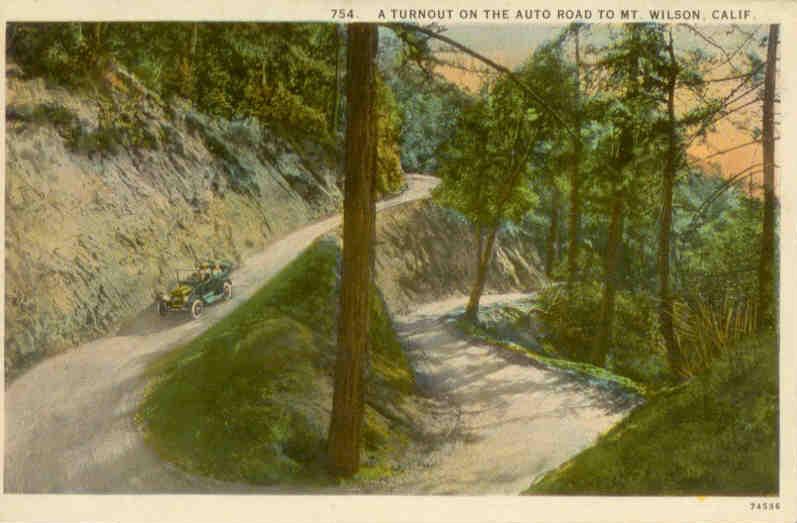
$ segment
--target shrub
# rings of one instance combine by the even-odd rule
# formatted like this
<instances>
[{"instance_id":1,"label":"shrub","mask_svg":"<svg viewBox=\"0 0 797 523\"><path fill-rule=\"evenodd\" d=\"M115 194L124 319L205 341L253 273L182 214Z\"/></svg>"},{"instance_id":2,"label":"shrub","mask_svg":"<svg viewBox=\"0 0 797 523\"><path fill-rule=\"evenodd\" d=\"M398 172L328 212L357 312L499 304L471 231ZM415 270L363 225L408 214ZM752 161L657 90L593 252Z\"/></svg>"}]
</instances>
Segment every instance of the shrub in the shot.
<instances>
[{"instance_id":1,"label":"shrub","mask_svg":"<svg viewBox=\"0 0 797 523\"><path fill-rule=\"evenodd\" d=\"M399 137L401 129L401 121L396 102L392 92L380 76L377 81L376 107L377 111L377 191L381 194L391 193L400 189L403 179L403 174L400 161L399 142Z\"/></svg>"},{"instance_id":2,"label":"shrub","mask_svg":"<svg viewBox=\"0 0 797 523\"><path fill-rule=\"evenodd\" d=\"M615 316L612 341L607 358L606 367L614 372L644 383L660 384L670 379L660 339L655 298L644 292L617 291L615 302ZM543 321L545 344L548 351L565 358L589 362L589 353L596 340L600 320L599 316L602 288L598 281L576 283L570 294L563 285L550 285L539 292L537 313Z\"/></svg>"},{"instance_id":3,"label":"shrub","mask_svg":"<svg viewBox=\"0 0 797 523\"><path fill-rule=\"evenodd\" d=\"M735 299L727 296L720 304L713 307L699 298L690 302L678 301L674 303L674 314L673 319L676 337L676 344L684 363L682 371L688 376L700 374L709 368L715 358L725 355L730 351L739 346L737 342L755 332L758 312L754 301L747 299Z\"/></svg>"}]
</instances>

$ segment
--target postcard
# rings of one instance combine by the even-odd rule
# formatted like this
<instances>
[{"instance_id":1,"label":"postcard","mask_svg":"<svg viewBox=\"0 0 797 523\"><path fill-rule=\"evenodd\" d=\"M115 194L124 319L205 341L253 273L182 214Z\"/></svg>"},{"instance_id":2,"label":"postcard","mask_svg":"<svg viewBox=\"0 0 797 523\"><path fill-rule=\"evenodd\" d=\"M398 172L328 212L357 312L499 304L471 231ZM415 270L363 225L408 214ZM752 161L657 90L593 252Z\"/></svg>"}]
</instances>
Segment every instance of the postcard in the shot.
<instances>
[{"instance_id":1,"label":"postcard","mask_svg":"<svg viewBox=\"0 0 797 523\"><path fill-rule=\"evenodd\" d=\"M212 521L227 519L278 521L646 521L787 522L797 515L795 424L795 180L788 172L795 143L795 7L792 3L501 3L458 2L172 3L73 4L60 0L46 4L16 1L3 8L3 141L3 455L0 521Z\"/></svg>"}]
</instances>

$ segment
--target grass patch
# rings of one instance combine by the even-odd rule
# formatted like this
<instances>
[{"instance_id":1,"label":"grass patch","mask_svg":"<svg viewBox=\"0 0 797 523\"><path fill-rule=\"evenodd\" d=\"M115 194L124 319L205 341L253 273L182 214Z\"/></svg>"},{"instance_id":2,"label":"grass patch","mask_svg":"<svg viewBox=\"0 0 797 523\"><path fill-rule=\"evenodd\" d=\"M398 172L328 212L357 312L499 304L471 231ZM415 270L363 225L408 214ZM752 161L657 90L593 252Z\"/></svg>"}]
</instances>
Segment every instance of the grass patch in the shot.
<instances>
[{"instance_id":1,"label":"grass patch","mask_svg":"<svg viewBox=\"0 0 797 523\"><path fill-rule=\"evenodd\" d=\"M716 362L708 372L693 379L684 385L660 394L638 409L599 440L597 444L581 453L531 486L526 494L623 495L773 495L778 493L778 426L777 345L775 334L745 339Z\"/></svg>"},{"instance_id":2,"label":"grass patch","mask_svg":"<svg viewBox=\"0 0 797 523\"><path fill-rule=\"evenodd\" d=\"M249 299L195 340L155 361L150 369L151 386L138 414L148 441L162 457L187 471L224 480L262 484L304 482L324 484L332 481L325 473L324 461L332 395L332 376L336 350L335 337L340 248L335 240L325 238L312 246ZM378 294L374 290L371 328L372 348L370 356L361 480L389 474L410 440L411 427L404 400L414 389L413 375Z\"/></svg>"}]
</instances>

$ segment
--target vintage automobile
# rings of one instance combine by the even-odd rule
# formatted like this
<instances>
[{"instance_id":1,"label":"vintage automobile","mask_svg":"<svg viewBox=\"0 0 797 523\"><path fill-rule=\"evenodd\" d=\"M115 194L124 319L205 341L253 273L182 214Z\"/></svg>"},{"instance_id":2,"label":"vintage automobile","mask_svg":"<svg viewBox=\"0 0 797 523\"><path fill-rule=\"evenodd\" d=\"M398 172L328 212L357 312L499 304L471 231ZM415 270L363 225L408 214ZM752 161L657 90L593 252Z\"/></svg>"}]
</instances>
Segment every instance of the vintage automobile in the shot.
<instances>
[{"instance_id":1,"label":"vintage automobile","mask_svg":"<svg viewBox=\"0 0 797 523\"><path fill-rule=\"evenodd\" d=\"M227 300L232 299L232 283L230 277L232 269L232 264L228 262L216 261L205 261L197 264L196 268L192 270L177 270L176 276L177 282L170 292L155 291L155 303L158 311L163 317L170 312L187 312L195 319L200 317L205 306L222 299Z\"/></svg>"}]
</instances>

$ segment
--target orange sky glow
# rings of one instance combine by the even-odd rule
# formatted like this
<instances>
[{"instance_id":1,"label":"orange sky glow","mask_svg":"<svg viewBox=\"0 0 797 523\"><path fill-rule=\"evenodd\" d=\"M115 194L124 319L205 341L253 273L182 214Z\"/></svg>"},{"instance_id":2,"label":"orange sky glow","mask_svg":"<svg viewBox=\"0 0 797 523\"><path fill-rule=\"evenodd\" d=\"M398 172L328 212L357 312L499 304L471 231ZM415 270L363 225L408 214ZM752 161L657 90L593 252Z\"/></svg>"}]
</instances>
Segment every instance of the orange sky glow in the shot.
<instances>
[{"instance_id":1,"label":"orange sky glow","mask_svg":"<svg viewBox=\"0 0 797 523\"><path fill-rule=\"evenodd\" d=\"M762 161L762 148L760 144L748 145L724 154L717 153L753 141L752 130L761 127L761 103L755 101L758 94L757 88L732 104L733 109L749 103L746 108L719 122L713 131L709 133L705 141L696 141L687 149L691 159L709 170L719 169L723 176L729 177ZM561 31L562 26L493 26L482 25L478 26L451 26L445 34L509 68L517 67L533 52L535 48ZM730 26L701 27L701 31L717 43L732 50L740 49L733 66L719 67L707 74L705 78L719 78L735 74L746 53L750 51L765 60L766 49L760 46L760 40L766 33L766 26L745 26L735 33ZM457 67L440 67L439 72L449 80L472 92L477 92L487 75L469 72ZM680 27L675 43L691 49L698 48L708 53L717 53L715 49ZM460 54L445 54L447 58L468 69L485 69L480 63L471 57ZM754 176L744 178L743 187L757 193L762 180L761 166L750 169ZM717 83L714 93L723 96L738 82ZM691 100L682 92L676 101L682 110L689 106ZM596 41L608 41L608 35L592 36L593 42L582 40L582 46ZM776 185L779 177L776 169Z\"/></svg>"}]
</instances>

